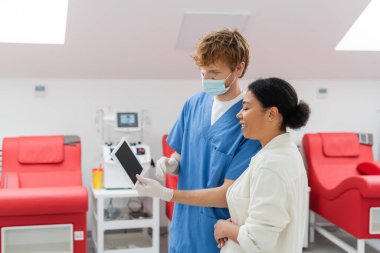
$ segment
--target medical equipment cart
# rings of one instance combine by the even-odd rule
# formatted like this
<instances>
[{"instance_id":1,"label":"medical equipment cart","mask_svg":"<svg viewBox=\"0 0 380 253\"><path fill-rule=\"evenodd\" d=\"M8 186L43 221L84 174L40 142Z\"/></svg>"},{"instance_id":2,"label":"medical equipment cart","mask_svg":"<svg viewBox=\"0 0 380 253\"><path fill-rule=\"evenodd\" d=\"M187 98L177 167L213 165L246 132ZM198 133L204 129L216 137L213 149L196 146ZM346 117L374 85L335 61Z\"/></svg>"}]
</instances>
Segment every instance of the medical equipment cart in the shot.
<instances>
[{"instance_id":1,"label":"medical equipment cart","mask_svg":"<svg viewBox=\"0 0 380 253\"><path fill-rule=\"evenodd\" d=\"M110 190L106 189L95 189L91 188L91 198L92 207L91 211L92 229L92 240L91 238L92 245L96 253L159 253L159 198L147 198L152 200L152 204L151 217L132 219L123 219L105 220L105 200L117 198L135 198L139 196L136 190L128 189L114 189ZM125 229L133 230L142 229L142 232L125 234L126 236L130 235L129 239L121 239L130 247L122 249L106 249L105 240L105 231L127 230ZM151 247L138 247L135 242L143 239L147 237L150 242ZM151 238L148 234L148 228L151 228Z\"/></svg>"}]
</instances>

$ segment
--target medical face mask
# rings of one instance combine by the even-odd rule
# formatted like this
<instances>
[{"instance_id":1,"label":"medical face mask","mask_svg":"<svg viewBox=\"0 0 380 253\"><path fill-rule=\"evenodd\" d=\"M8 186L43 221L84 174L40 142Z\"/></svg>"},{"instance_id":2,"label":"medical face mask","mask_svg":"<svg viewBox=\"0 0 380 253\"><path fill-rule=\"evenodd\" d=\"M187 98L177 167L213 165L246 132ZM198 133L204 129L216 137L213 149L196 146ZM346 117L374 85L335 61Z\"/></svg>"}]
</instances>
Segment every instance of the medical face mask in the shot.
<instances>
[{"instance_id":1,"label":"medical face mask","mask_svg":"<svg viewBox=\"0 0 380 253\"><path fill-rule=\"evenodd\" d=\"M225 80L228 79L232 72L227 76L227 78L223 80L219 80L205 79L202 77L202 83L203 91L208 94L211 95L215 96L220 95L226 93L229 89L231 87L227 87L227 89L225 85Z\"/></svg>"}]
</instances>

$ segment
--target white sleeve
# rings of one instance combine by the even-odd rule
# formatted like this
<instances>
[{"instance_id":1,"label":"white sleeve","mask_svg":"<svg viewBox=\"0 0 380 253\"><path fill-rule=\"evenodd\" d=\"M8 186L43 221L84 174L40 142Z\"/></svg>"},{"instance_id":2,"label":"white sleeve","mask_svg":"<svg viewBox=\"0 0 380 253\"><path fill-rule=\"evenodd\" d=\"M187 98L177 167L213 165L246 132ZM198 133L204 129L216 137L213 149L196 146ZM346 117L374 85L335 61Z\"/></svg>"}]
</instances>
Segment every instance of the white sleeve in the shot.
<instances>
[{"instance_id":1,"label":"white sleeve","mask_svg":"<svg viewBox=\"0 0 380 253\"><path fill-rule=\"evenodd\" d=\"M250 183L250 200L248 212L248 216L244 224L240 227L238 237L237 239L241 247L247 252L264 252L272 250L276 245L280 233L290 221L290 217L287 210L287 196L285 184L278 174L268 169L262 169L252 179Z\"/></svg>"}]
</instances>

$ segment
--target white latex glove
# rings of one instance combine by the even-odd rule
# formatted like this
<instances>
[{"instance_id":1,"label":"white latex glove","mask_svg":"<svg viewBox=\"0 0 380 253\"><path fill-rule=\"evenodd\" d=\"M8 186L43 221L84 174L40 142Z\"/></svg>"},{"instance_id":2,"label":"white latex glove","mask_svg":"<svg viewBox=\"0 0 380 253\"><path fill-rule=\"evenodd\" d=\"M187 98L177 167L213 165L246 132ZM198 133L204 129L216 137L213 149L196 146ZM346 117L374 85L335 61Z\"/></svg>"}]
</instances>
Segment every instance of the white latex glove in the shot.
<instances>
[{"instance_id":1,"label":"white latex glove","mask_svg":"<svg viewBox=\"0 0 380 253\"><path fill-rule=\"evenodd\" d=\"M137 183L136 187L137 193L138 191L139 196L156 197L157 197L165 201L170 201L173 197L174 192L173 189L170 189L163 186L157 181L152 179L144 178L143 176L137 175L136 176L139 182Z\"/></svg>"},{"instance_id":2,"label":"white latex glove","mask_svg":"<svg viewBox=\"0 0 380 253\"><path fill-rule=\"evenodd\" d=\"M161 157L161 158L157 160L156 165L156 177L161 180L165 180L165 175L168 174L177 174L178 172L178 165L179 165L178 161L174 158Z\"/></svg>"}]
</instances>

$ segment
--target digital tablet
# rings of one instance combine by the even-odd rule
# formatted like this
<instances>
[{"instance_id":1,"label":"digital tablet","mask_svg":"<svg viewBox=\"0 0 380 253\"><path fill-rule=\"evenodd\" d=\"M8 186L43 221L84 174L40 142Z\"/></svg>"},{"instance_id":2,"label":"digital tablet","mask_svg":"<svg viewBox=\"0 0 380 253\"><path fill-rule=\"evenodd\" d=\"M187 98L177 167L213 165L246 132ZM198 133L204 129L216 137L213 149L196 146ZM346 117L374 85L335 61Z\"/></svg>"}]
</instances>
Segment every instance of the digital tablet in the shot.
<instances>
[{"instance_id":1,"label":"digital tablet","mask_svg":"<svg viewBox=\"0 0 380 253\"><path fill-rule=\"evenodd\" d=\"M143 175L145 172L142 166L138 160L135 154L132 150L131 147L125 138L122 138L111 154L111 158L115 161L116 164L124 170L131 182L131 185L135 186L137 182L136 174Z\"/></svg>"}]
</instances>

